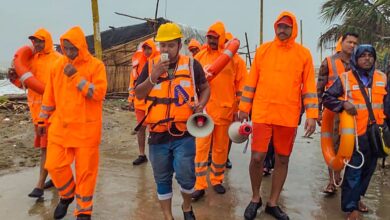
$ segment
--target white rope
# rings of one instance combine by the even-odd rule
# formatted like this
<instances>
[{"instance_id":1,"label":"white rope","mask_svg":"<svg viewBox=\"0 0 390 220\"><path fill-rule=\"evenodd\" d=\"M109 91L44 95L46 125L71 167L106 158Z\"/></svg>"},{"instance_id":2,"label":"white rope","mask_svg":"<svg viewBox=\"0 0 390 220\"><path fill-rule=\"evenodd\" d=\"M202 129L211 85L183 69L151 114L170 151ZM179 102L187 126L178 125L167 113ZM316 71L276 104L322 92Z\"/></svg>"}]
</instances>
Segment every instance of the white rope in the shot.
<instances>
[{"instance_id":1,"label":"white rope","mask_svg":"<svg viewBox=\"0 0 390 220\"><path fill-rule=\"evenodd\" d=\"M345 165L350 167L351 168L356 169L360 169L364 165L365 161L363 153L360 151L359 147L357 131L356 124L356 117L354 117L355 129L355 135L356 151L361 155L362 159L362 163L358 166L354 166L349 164L349 160L344 159L343 161Z\"/></svg>"},{"instance_id":2,"label":"white rope","mask_svg":"<svg viewBox=\"0 0 390 220\"><path fill-rule=\"evenodd\" d=\"M341 179L338 185L336 182L335 177L335 173L333 169L332 168L333 176L333 183L336 187L340 187L342 184L344 179L341 177L341 171L340 173L340 177Z\"/></svg>"}]
</instances>

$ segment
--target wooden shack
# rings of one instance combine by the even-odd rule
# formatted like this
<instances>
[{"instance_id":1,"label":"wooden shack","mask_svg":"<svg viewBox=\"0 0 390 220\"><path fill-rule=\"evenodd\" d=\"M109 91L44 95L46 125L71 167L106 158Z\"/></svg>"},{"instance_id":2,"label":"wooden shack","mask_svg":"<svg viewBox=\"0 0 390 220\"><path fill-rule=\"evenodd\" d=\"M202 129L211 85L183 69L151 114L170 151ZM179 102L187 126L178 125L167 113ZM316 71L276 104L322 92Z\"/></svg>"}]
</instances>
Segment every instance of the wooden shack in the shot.
<instances>
[{"instance_id":1,"label":"wooden shack","mask_svg":"<svg viewBox=\"0 0 390 220\"><path fill-rule=\"evenodd\" d=\"M103 53L103 61L106 67L108 85L107 92L108 94L113 93L127 93L128 89L130 73L132 69L131 64L131 59L133 54L137 49L138 45L142 42L150 38L155 36L155 31L160 25L170 21L160 18L155 22L145 22L140 24L116 28L112 27L108 30L101 32L102 47ZM195 29L184 25L180 25L185 36L184 43L185 44L190 40L187 39L195 37L203 44L203 40L204 32ZM88 35L87 40L89 51L94 55L94 46L93 35ZM187 50L184 45L182 49ZM184 51L185 54L188 51Z\"/></svg>"}]
</instances>

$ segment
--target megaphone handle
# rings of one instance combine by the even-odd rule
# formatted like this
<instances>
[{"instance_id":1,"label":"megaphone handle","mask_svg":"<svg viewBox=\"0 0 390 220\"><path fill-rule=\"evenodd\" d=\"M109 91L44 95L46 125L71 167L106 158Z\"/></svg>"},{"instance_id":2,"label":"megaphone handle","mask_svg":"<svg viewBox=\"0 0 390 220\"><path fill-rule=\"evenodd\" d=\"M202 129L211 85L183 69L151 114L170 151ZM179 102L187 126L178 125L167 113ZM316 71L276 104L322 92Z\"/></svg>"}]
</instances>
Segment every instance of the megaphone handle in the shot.
<instances>
[{"instance_id":1,"label":"megaphone handle","mask_svg":"<svg viewBox=\"0 0 390 220\"><path fill-rule=\"evenodd\" d=\"M245 145L243 152L245 154L247 150L249 143L249 137Z\"/></svg>"},{"instance_id":2,"label":"megaphone handle","mask_svg":"<svg viewBox=\"0 0 390 220\"><path fill-rule=\"evenodd\" d=\"M193 85L194 99L194 106L196 106L197 105L199 101L197 93L196 85L195 80L195 76L193 67L194 65L194 59L192 58L190 58L190 64L191 80Z\"/></svg>"}]
</instances>

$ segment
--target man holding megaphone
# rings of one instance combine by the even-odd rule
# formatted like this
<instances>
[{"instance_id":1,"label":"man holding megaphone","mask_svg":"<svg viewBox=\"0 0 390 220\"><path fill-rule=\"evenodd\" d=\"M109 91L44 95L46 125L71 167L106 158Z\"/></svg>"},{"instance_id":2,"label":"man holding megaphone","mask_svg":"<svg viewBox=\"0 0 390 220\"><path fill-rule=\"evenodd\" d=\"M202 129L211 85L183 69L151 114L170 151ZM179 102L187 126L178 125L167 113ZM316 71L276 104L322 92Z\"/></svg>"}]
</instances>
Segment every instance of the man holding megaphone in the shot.
<instances>
[{"instance_id":1,"label":"man holding megaphone","mask_svg":"<svg viewBox=\"0 0 390 220\"><path fill-rule=\"evenodd\" d=\"M194 57L202 64L205 69L209 66L213 66L218 61L220 57L227 54L231 55L229 60L219 72L208 78L211 92L210 99L206 107L207 114L211 117L215 124L215 126L211 134L201 138L197 138L196 143L196 156L195 161L197 181L195 186L196 190L193 195L193 199L197 200L201 198L205 195L205 191L208 187L207 179L207 175L210 174L210 180L213 190L219 194L224 194L226 191L222 184L224 179L225 165L227 160L229 140L228 133L228 126L232 123L235 103L240 99L237 99L237 86L240 82L235 66L232 58L236 52L226 51L228 48L225 47L225 27L223 23L219 21L210 26L206 34L207 42L207 46ZM212 159L209 174L208 171L208 162L210 147L212 145Z\"/></svg>"},{"instance_id":2,"label":"man holding megaphone","mask_svg":"<svg viewBox=\"0 0 390 220\"><path fill-rule=\"evenodd\" d=\"M182 45L181 38L183 37L179 25L172 23L167 23L160 26L154 41L159 42L161 55L149 60L142 71L137 81L135 92L137 98L146 100L146 111L144 119L139 123L141 126L144 121L149 127L150 134L148 140L150 152L149 156L152 165L155 181L157 185L157 194L166 220L173 219L171 207L172 195L172 179L174 171L179 184L183 199L182 208L185 220L191 220L195 219L191 204L191 194L193 193L196 178L194 161L195 157L195 138L187 132L186 122L192 114L202 112L210 96L210 89L201 65L200 63L187 56L179 54Z\"/></svg>"}]
</instances>

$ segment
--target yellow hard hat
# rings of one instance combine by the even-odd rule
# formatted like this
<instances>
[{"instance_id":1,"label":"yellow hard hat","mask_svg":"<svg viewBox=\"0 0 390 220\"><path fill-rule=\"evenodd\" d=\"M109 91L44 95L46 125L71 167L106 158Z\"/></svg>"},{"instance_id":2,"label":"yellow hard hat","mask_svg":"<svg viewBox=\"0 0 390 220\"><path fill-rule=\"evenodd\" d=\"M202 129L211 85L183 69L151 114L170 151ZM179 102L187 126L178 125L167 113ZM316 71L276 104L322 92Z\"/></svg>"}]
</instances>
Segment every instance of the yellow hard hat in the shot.
<instances>
[{"instance_id":1,"label":"yellow hard hat","mask_svg":"<svg viewBox=\"0 0 390 220\"><path fill-rule=\"evenodd\" d=\"M155 39L156 42L162 42L169 41L181 38L183 37L180 27L177 24L173 23L167 23L161 25L158 30Z\"/></svg>"}]
</instances>

